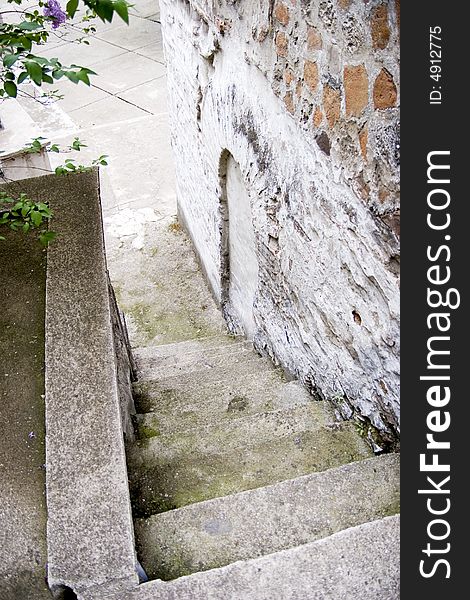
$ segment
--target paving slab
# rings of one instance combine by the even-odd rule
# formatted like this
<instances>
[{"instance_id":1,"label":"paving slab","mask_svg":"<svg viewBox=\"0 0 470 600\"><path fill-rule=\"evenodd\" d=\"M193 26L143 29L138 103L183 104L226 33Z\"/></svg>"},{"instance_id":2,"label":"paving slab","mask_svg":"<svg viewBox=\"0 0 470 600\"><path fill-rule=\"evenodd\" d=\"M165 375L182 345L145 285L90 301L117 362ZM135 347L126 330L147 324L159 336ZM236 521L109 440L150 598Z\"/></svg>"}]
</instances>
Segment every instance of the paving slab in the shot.
<instances>
[{"instance_id":1,"label":"paving slab","mask_svg":"<svg viewBox=\"0 0 470 600\"><path fill-rule=\"evenodd\" d=\"M119 26L105 32L98 32L96 36L100 39L129 50L135 50L154 42L161 34L161 27L159 23L146 19L134 18L129 26L123 25Z\"/></svg>"},{"instance_id":2,"label":"paving slab","mask_svg":"<svg viewBox=\"0 0 470 600\"><path fill-rule=\"evenodd\" d=\"M157 80L152 80L140 85L118 94L118 97L131 103L134 105L146 110L150 113L154 115L168 114L167 97L166 86L161 82ZM161 79L166 79L165 76Z\"/></svg>"},{"instance_id":3,"label":"paving slab","mask_svg":"<svg viewBox=\"0 0 470 600\"><path fill-rule=\"evenodd\" d=\"M94 64L113 57L127 53L127 50L94 37L90 36L86 38L89 42L88 45L84 43L72 43L62 44L51 49L46 45L42 51L38 52L39 55L49 59L53 58L57 58L63 65L68 66L72 64L78 64L85 67L90 67Z\"/></svg>"},{"instance_id":4,"label":"paving slab","mask_svg":"<svg viewBox=\"0 0 470 600\"><path fill-rule=\"evenodd\" d=\"M93 77L93 85L114 94L121 92L151 80L154 80L164 76L166 72L165 66L155 61L140 55L133 53L126 53L119 56L94 63L94 69L99 74Z\"/></svg>"},{"instance_id":5,"label":"paving slab","mask_svg":"<svg viewBox=\"0 0 470 600\"><path fill-rule=\"evenodd\" d=\"M147 57L158 62L165 63L165 60L163 46L161 38L159 41L153 43L135 50L136 53Z\"/></svg>"},{"instance_id":6,"label":"paving slab","mask_svg":"<svg viewBox=\"0 0 470 600\"><path fill-rule=\"evenodd\" d=\"M143 18L147 18L154 17L160 14L159 4L158 0L140 0L133 6L129 9L129 13Z\"/></svg>"},{"instance_id":7,"label":"paving slab","mask_svg":"<svg viewBox=\"0 0 470 600\"><path fill-rule=\"evenodd\" d=\"M101 169L101 190L104 213L106 217L116 215L121 211L147 208L155 212L160 221L163 231L168 228L176 213L175 182L173 162L170 152L170 143L168 119L166 113L155 117L141 110L142 116L125 121L120 119L120 105L116 100L113 104L114 111L107 115L104 124L88 127L84 124L79 130L79 113L75 113L77 132L87 145L75 158L86 163L103 154L109 155L109 165ZM124 260L127 264L125 247L109 258L110 245L125 243L129 236L120 237L117 232L107 236L108 257L111 270L120 271L119 259ZM145 237L145 246L149 253L153 253L157 244L153 233L149 232ZM134 271L126 264L128 285L143 285L146 283L136 280L129 275ZM76 134L54 138L62 145L70 144ZM50 156L53 166L63 163L64 156L52 153ZM114 225L114 221L105 221L105 227L110 228ZM90 113L84 112L86 116L100 107L90 108ZM138 254L133 259L141 263ZM134 185L136 181L140 182L138 188ZM154 148L150 153L149 147Z\"/></svg>"},{"instance_id":8,"label":"paving slab","mask_svg":"<svg viewBox=\"0 0 470 600\"><path fill-rule=\"evenodd\" d=\"M106 94L106 96L92 103L76 109L70 112L70 115L81 128L93 127L97 125L121 123L124 129L129 120L143 117L146 113L143 109L128 102L125 102L113 96ZM99 154L108 154L104 150Z\"/></svg>"},{"instance_id":9,"label":"paving slab","mask_svg":"<svg viewBox=\"0 0 470 600\"><path fill-rule=\"evenodd\" d=\"M54 104L70 116L72 111L83 107L105 98L109 96L109 93L93 86L88 86L81 84L76 85L68 80L60 80L51 85L47 86L48 91L56 90L58 94L64 96Z\"/></svg>"}]
</instances>

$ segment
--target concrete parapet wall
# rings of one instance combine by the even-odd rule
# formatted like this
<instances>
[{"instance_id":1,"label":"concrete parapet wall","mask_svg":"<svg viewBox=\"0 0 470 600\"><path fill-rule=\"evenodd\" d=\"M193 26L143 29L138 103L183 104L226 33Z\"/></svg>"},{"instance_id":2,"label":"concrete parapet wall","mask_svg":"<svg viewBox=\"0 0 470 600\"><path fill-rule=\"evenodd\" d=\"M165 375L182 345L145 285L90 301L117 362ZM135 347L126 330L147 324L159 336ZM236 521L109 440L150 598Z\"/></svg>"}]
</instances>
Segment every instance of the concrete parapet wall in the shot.
<instances>
[{"instance_id":1,"label":"concrete parapet wall","mask_svg":"<svg viewBox=\"0 0 470 600\"><path fill-rule=\"evenodd\" d=\"M125 352L125 331L119 322L117 309L109 294L102 227L98 171L92 171L76 175L39 177L9 184L6 189L12 194L23 192L35 200L48 201L54 213L51 227L58 235L47 251L46 308L46 468L48 579L51 589L58 591L66 586L82 597L88 589L99 586L122 591L132 589L138 582L124 445L123 426L130 429L130 389L125 393L125 385L131 378L131 360ZM115 338L113 325L119 336Z\"/></svg>"}]
</instances>

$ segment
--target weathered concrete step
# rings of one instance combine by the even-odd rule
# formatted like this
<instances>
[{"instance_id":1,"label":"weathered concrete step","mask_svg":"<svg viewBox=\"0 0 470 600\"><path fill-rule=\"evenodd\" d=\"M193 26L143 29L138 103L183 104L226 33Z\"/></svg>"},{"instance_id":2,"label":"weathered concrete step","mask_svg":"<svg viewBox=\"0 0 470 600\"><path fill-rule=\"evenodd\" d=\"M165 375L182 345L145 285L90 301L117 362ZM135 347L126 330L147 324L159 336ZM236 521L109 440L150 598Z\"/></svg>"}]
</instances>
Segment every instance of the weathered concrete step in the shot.
<instances>
[{"instance_id":1,"label":"weathered concrete step","mask_svg":"<svg viewBox=\"0 0 470 600\"><path fill-rule=\"evenodd\" d=\"M265 487L192 505L136 521L135 526L138 554L149 577L169 580L193 573L227 565L236 561L254 558L317 540L338 531L399 512L399 455L384 455Z\"/></svg>"},{"instance_id":2,"label":"weathered concrete step","mask_svg":"<svg viewBox=\"0 0 470 600\"><path fill-rule=\"evenodd\" d=\"M178 374L213 368L222 364L240 354L253 354L253 345L239 338L235 338L228 336L212 338L206 338L200 341L194 340L161 346L156 346L139 348L133 351L138 373L140 379L149 379L153 380Z\"/></svg>"},{"instance_id":3,"label":"weathered concrete step","mask_svg":"<svg viewBox=\"0 0 470 600\"><path fill-rule=\"evenodd\" d=\"M151 454L168 457L181 453L204 452L215 453L221 450L225 452L255 444L259 444L282 437L306 431L314 431L325 427L331 429L340 428L343 424L336 421L330 407L323 402L312 402L307 405L285 410L262 412L252 415L242 415L237 418L219 423L208 422L202 426L193 427L183 431L175 432L170 426L170 432L166 434L161 431L158 417L153 412L137 416L137 435L140 440L137 446L141 448L145 454L150 447ZM173 416L176 427L178 420L178 413Z\"/></svg>"},{"instance_id":4,"label":"weathered concrete step","mask_svg":"<svg viewBox=\"0 0 470 600\"><path fill-rule=\"evenodd\" d=\"M193 399L200 395L201 403L204 402L205 389L212 395L218 390L222 394L226 388L229 393L233 388L242 390L245 382L258 377L262 380L270 374L280 382L285 382L286 378L280 369L275 368L268 359L264 359L258 356L253 351L239 356L238 360L232 360L225 357L221 365L192 372L174 374L169 376L165 376L154 379L153 377L142 379L134 385L134 391L136 407L139 412L147 412L152 410L155 405L152 400L160 395L171 401L177 395L189 393Z\"/></svg>"},{"instance_id":5,"label":"weathered concrete step","mask_svg":"<svg viewBox=\"0 0 470 600\"><path fill-rule=\"evenodd\" d=\"M341 531L321 540L247 561L240 561L224 567L195 574L169 582L155 581L143 585L127 595L126 600L322 600L400 600L400 520L398 515L378 520Z\"/></svg>"},{"instance_id":6,"label":"weathered concrete step","mask_svg":"<svg viewBox=\"0 0 470 600\"><path fill-rule=\"evenodd\" d=\"M200 376L203 378L208 375L214 379L232 373L232 376L242 376L244 372L249 372L273 369L272 363L266 358L261 357L253 351L251 344L239 341L228 345L179 355L163 356L152 356L152 352L147 352L136 355L138 377L140 381L149 381L170 382L175 378Z\"/></svg>"},{"instance_id":7,"label":"weathered concrete step","mask_svg":"<svg viewBox=\"0 0 470 600\"><path fill-rule=\"evenodd\" d=\"M308 431L303 426L297 431L286 433L280 428L281 434L261 444L251 428L239 427L236 433L239 443L235 444L227 438L220 437L219 444L211 442L210 446L193 434L191 443L180 443L173 447L163 446L158 438L149 439L145 444L130 449L128 455L131 491L135 517L143 517L198 502L268 485L310 473L324 470L371 456L371 450L349 422L333 427L325 426Z\"/></svg>"},{"instance_id":8,"label":"weathered concrete step","mask_svg":"<svg viewBox=\"0 0 470 600\"><path fill-rule=\"evenodd\" d=\"M157 385L150 384L146 387L139 386L136 396L136 406L138 411L146 414L137 415L138 428L144 436L146 432L154 431L164 434L182 432L209 424L214 425L237 420L241 417L271 411L291 409L317 403L299 382L284 383L283 375L277 370L270 370L263 373L252 374L243 379L225 381L227 382L211 381L206 386L190 385L185 389L171 388L163 390Z\"/></svg>"},{"instance_id":9,"label":"weathered concrete step","mask_svg":"<svg viewBox=\"0 0 470 600\"><path fill-rule=\"evenodd\" d=\"M137 362L143 362L172 357L179 358L186 355L200 352L202 353L216 349L233 347L242 344L252 346L244 338L227 334L219 335L173 343L154 346L142 347L133 349L133 354Z\"/></svg>"}]
</instances>

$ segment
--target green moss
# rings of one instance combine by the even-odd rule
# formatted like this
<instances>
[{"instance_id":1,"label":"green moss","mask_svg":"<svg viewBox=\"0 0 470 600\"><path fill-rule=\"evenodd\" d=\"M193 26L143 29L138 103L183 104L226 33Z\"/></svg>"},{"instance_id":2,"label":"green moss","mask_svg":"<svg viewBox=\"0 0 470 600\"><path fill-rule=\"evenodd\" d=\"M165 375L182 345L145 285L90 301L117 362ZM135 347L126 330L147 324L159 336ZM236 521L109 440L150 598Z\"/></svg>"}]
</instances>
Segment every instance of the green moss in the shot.
<instances>
[{"instance_id":1,"label":"green moss","mask_svg":"<svg viewBox=\"0 0 470 600\"><path fill-rule=\"evenodd\" d=\"M159 436L160 434L158 430L150 426L145 425L141 425L138 430L138 433L139 439L143 440L146 439L150 439Z\"/></svg>"},{"instance_id":2,"label":"green moss","mask_svg":"<svg viewBox=\"0 0 470 600\"><path fill-rule=\"evenodd\" d=\"M212 332L208 329L203 316L191 314L188 310L183 307L179 310L172 311L166 310L160 310L156 307L144 302L137 302L129 306L124 306L124 312L130 316L138 331L142 339L141 343L144 345L148 344L158 337L160 343L170 343L190 339L196 339L209 336Z\"/></svg>"}]
</instances>

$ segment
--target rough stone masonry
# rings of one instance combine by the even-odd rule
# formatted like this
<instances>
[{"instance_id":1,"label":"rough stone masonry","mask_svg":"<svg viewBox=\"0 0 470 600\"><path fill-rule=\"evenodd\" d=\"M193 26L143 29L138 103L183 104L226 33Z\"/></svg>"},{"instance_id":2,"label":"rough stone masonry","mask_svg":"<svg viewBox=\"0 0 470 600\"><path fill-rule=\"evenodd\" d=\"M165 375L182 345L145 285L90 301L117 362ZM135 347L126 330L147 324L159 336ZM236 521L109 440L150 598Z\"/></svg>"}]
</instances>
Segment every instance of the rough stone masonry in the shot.
<instances>
[{"instance_id":1,"label":"rough stone masonry","mask_svg":"<svg viewBox=\"0 0 470 600\"><path fill-rule=\"evenodd\" d=\"M189 232L213 292L233 329L251 330L255 347L271 356L320 396L333 401L344 418L357 418L379 447L395 438L399 428L399 62L399 0L160 0L172 119L172 140L175 153L180 217ZM234 310L244 288L254 291L249 309ZM233 234L232 214L254 232ZM249 219L242 216L238 196L248 196Z\"/></svg>"}]
</instances>

